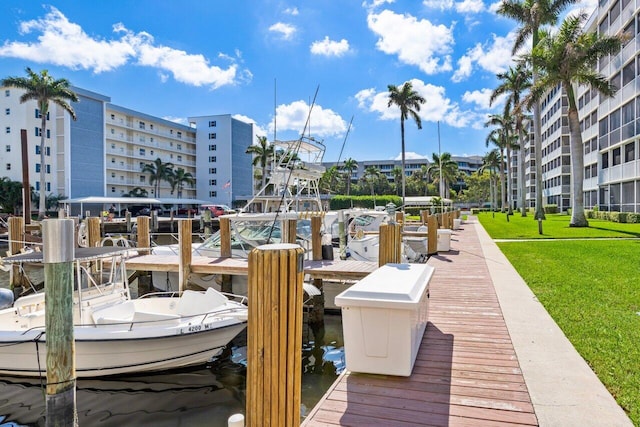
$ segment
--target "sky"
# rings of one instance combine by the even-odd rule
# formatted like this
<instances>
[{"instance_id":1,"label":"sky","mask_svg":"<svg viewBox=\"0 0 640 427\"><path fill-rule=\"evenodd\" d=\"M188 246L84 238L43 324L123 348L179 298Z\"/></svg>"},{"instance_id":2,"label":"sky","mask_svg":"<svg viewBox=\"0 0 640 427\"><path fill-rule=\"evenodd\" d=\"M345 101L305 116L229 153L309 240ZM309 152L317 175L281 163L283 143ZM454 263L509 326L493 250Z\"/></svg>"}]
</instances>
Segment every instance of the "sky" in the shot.
<instances>
[{"instance_id":1,"label":"sky","mask_svg":"<svg viewBox=\"0 0 640 427\"><path fill-rule=\"evenodd\" d=\"M278 140L296 139L303 133L323 142L326 147L324 162L336 162L350 157L358 161L400 159L401 147L399 109L388 106L388 85L402 86L407 80L426 101L420 111L422 129L411 119L405 122L405 148L407 158L429 157L440 151L462 156L486 154L487 114L501 113L501 101L489 105L489 96L498 83L495 74L506 71L513 61L511 52L517 24L495 13L499 4L477 0L374 0L255 1L150 0L95 2L70 0L38 1L2 0L0 7L0 77L25 76L26 66L37 72L46 68L55 78L66 78L75 86L109 96L113 104L185 124L189 117L228 113L241 120L255 123L257 133L272 141L275 133ZM585 0L574 7L591 13L596 6L595 0Z\"/></svg>"}]
</instances>

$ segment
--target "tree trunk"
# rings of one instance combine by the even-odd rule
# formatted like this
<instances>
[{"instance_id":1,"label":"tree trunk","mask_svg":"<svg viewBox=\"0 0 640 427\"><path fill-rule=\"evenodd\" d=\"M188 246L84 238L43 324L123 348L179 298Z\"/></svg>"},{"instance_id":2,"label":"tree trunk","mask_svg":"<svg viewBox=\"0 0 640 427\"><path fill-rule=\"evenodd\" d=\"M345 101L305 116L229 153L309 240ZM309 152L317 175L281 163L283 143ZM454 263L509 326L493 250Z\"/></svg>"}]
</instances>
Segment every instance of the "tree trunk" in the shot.
<instances>
[{"instance_id":1,"label":"tree trunk","mask_svg":"<svg viewBox=\"0 0 640 427\"><path fill-rule=\"evenodd\" d=\"M572 211L570 227L588 227L588 222L585 215L584 208L584 197L583 193L584 173L584 161L582 135L580 131L579 118L572 86L570 84L565 85L569 102L568 117L570 133L572 194L571 195L572 201L571 205Z\"/></svg>"},{"instance_id":2,"label":"tree trunk","mask_svg":"<svg viewBox=\"0 0 640 427\"><path fill-rule=\"evenodd\" d=\"M509 216L513 214L512 206L513 206L512 184L512 180L511 157L511 150L508 145L506 150L507 156L507 205L508 203L507 212Z\"/></svg>"},{"instance_id":3,"label":"tree trunk","mask_svg":"<svg viewBox=\"0 0 640 427\"><path fill-rule=\"evenodd\" d=\"M545 219L542 194L543 189L542 184L542 163L541 142L542 138L541 133L541 119L540 102L536 101L533 106L534 126L534 145L535 155L536 187L536 194L535 219ZM534 68L532 82L534 86L538 78L538 71Z\"/></svg>"},{"instance_id":4,"label":"tree trunk","mask_svg":"<svg viewBox=\"0 0 640 427\"><path fill-rule=\"evenodd\" d=\"M501 149L501 154L499 174L500 186L500 209L503 213L505 209L505 198L506 194L505 189L505 183L504 158L505 158L503 150Z\"/></svg>"},{"instance_id":5,"label":"tree trunk","mask_svg":"<svg viewBox=\"0 0 640 427\"><path fill-rule=\"evenodd\" d=\"M526 178L525 169L525 157L524 138L522 128L519 131L520 146L519 161L519 173L520 179L519 179L521 210L521 217L527 217L526 195L525 176Z\"/></svg>"},{"instance_id":6,"label":"tree trunk","mask_svg":"<svg viewBox=\"0 0 640 427\"><path fill-rule=\"evenodd\" d=\"M45 217L46 213L46 177L45 154L46 123L47 108L47 104L40 104L41 124L40 161L40 184L38 217L41 221ZM28 189L25 193L25 198L29 194Z\"/></svg>"},{"instance_id":7,"label":"tree trunk","mask_svg":"<svg viewBox=\"0 0 640 427\"><path fill-rule=\"evenodd\" d=\"M402 166L401 164L402 172L402 209L405 210L405 190L406 185L405 162L405 146L404 133L405 135L404 128L404 120L401 115L401 160Z\"/></svg>"}]
</instances>

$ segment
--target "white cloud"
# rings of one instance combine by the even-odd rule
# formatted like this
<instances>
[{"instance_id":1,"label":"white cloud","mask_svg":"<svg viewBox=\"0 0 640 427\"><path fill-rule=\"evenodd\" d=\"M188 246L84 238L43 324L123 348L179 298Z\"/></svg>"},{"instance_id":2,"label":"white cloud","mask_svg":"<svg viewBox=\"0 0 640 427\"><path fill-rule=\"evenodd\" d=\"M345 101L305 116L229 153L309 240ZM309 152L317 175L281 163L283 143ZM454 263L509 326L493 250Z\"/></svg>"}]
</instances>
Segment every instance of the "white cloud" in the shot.
<instances>
[{"instance_id":1,"label":"white cloud","mask_svg":"<svg viewBox=\"0 0 640 427\"><path fill-rule=\"evenodd\" d=\"M325 109L315 103L313 108L309 122L311 135L321 137L337 136L345 133L347 129L347 124L339 114L329 109ZM310 107L305 101L300 100L287 104L280 105L276 108L277 122L277 131L295 131L301 134L304 131L309 133L309 128L305 129ZM269 132L273 132L273 123L269 123Z\"/></svg>"},{"instance_id":2,"label":"white cloud","mask_svg":"<svg viewBox=\"0 0 640 427\"><path fill-rule=\"evenodd\" d=\"M446 97L445 87L425 83L418 79L412 79L411 82L414 90L420 94L426 100L418 114L423 122L435 122L439 121L458 128L470 126L477 129L482 129L486 114L479 113L473 110L461 110L458 104ZM388 107L388 91L378 92L371 89L366 89L355 94L360 107L372 113L377 113L381 120L399 120L400 115L397 106Z\"/></svg>"},{"instance_id":3,"label":"white cloud","mask_svg":"<svg viewBox=\"0 0 640 427\"><path fill-rule=\"evenodd\" d=\"M222 86L236 83L237 64L233 63L225 69L210 64L207 58L200 54L192 54L165 46L155 44L153 36L145 32L135 33L129 30L121 23L113 25L113 31L119 38L108 40L93 38L86 34L78 24L72 23L56 8L52 7L44 18L24 22L19 25L21 34L39 32L36 42L25 43L16 41L6 41L0 48L0 57L22 58L43 63L49 63L74 69L92 70L95 74L110 71L133 62L139 65L158 68L160 80L165 82L171 74L175 80L193 86L210 86L214 89ZM243 71L243 76L248 75Z\"/></svg>"},{"instance_id":4,"label":"white cloud","mask_svg":"<svg viewBox=\"0 0 640 427\"><path fill-rule=\"evenodd\" d=\"M493 103L493 105L490 105L490 99L493 92L492 89L485 88L478 90L470 91L466 91L463 95L462 100L465 102L475 104L480 108L486 110L495 109L504 104L505 95L500 95Z\"/></svg>"},{"instance_id":5,"label":"white cloud","mask_svg":"<svg viewBox=\"0 0 640 427\"><path fill-rule=\"evenodd\" d=\"M287 40L292 39L297 30L295 26L285 23L279 22L269 27L269 31L279 34L282 39Z\"/></svg>"},{"instance_id":6,"label":"white cloud","mask_svg":"<svg viewBox=\"0 0 640 427\"><path fill-rule=\"evenodd\" d=\"M299 15L299 11L298 11L297 7L292 7L294 8L286 8L284 11L284 13L290 15L295 16Z\"/></svg>"},{"instance_id":7,"label":"white cloud","mask_svg":"<svg viewBox=\"0 0 640 427\"><path fill-rule=\"evenodd\" d=\"M267 130L257 124L255 120L247 116L239 114L236 114L232 115L233 118L244 122L249 124L253 124L254 126L254 131L257 137L258 136L267 136Z\"/></svg>"},{"instance_id":8,"label":"white cloud","mask_svg":"<svg viewBox=\"0 0 640 427\"><path fill-rule=\"evenodd\" d=\"M502 3L502 0L498 0L490 5L488 9L491 13L497 14L497 12L500 7Z\"/></svg>"},{"instance_id":9,"label":"white cloud","mask_svg":"<svg viewBox=\"0 0 640 427\"><path fill-rule=\"evenodd\" d=\"M423 159L427 158L427 156L414 152L405 152L405 159ZM402 159L402 155L400 152L398 155L391 159L394 160L400 160Z\"/></svg>"},{"instance_id":10,"label":"white cloud","mask_svg":"<svg viewBox=\"0 0 640 427\"><path fill-rule=\"evenodd\" d=\"M189 126L188 120L186 118L182 117L164 116L166 117L161 117L165 120L180 124Z\"/></svg>"},{"instance_id":11,"label":"white cloud","mask_svg":"<svg viewBox=\"0 0 640 427\"><path fill-rule=\"evenodd\" d=\"M401 15L388 10L385 10L378 14L369 14L367 18L369 29L379 36L376 46L382 52L392 55L397 55L399 60L406 64L418 66L425 74L432 74L443 71L448 71L452 69L450 55L454 42L452 29L441 25L434 25L428 20L419 20L409 14Z\"/></svg>"},{"instance_id":12,"label":"white cloud","mask_svg":"<svg viewBox=\"0 0 640 427\"><path fill-rule=\"evenodd\" d=\"M395 0L372 0L369 4L365 1L362 2L362 7L369 10L374 9L384 4L390 4L394 3Z\"/></svg>"},{"instance_id":13,"label":"white cloud","mask_svg":"<svg viewBox=\"0 0 640 427\"><path fill-rule=\"evenodd\" d=\"M340 42L336 41L330 40L327 35L322 41L317 41L313 42L310 48L312 54L319 55L341 57L349 51L349 44L347 40L343 38Z\"/></svg>"},{"instance_id":14,"label":"white cloud","mask_svg":"<svg viewBox=\"0 0 640 427\"><path fill-rule=\"evenodd\" d=\"M468 14L474 13L478 13L482 12L485 8L484 3L480 0L464 0L455 4L456 11L459 13Z\"/></svg>"},{"instance_id":15,"label":"white cloud","mask_svg":"<svg viewBox=\"0 0 640 427\"><path fill-rule=\"evenodd\" d=\"M477 44L466 52L458 61L458 68L451 79L455 82L459 82L469 77L472 73L474 63L480 68L491 73L495 74L506 71L510 65L512 65L514 61L511 53L516 33L512 32L503 37L493 35L493 43Z\"/></svg>"},{"instance_id":16,"label":"white cloud","mask_svg":"<svg viewBox=\"0 0 640 427\"><path fill-rule=\"evenodd\" d=\"M442 11L448 10L453 8L454 4L453 0L423 0L423 5L428 8L441 10Z\"/></svg>"}]
</instances>

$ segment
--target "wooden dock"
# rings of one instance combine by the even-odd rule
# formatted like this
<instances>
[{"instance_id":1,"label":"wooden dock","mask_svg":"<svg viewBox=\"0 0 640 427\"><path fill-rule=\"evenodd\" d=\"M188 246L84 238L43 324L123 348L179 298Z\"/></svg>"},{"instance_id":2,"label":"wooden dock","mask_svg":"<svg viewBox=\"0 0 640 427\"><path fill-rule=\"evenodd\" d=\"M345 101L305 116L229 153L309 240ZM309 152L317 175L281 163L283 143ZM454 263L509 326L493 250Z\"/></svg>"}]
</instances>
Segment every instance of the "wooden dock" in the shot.
<instances>
[{"instance_id":1,"label":"wooden dock","mask_svg":"<svg viewBox=\"0 0 640 427\"><path fill-rule=\"evenodd\" d=\"M378 268L377 263L371 262L348 260L318 261L304 260L304 272L314 279L335 280L357 280L361 279ZM220 257L216 258L201 256L192 256L191 269L192 273L209 274L248 275L248 260L239 258L226 258ZM128 270L178 272L179 260L179 255L152 255L135 256L127 259L126 264Z\"/></svg>"},{"instance_id":2,"label":"wooden dock","mask_svg":"<svg viewBox=\"0 0 640 427\"><path fill-rule=\"evenodd\" d=\"M308 427L339 425L367 426L530 426L538 424L531 401L495 292L476 232L474 224L466 224L452 235L451 251L430 258L429 263L436 268L430 284L429 321L411 377L401 377L343 372L301 425Z\"/></svg>"}]
</instances>

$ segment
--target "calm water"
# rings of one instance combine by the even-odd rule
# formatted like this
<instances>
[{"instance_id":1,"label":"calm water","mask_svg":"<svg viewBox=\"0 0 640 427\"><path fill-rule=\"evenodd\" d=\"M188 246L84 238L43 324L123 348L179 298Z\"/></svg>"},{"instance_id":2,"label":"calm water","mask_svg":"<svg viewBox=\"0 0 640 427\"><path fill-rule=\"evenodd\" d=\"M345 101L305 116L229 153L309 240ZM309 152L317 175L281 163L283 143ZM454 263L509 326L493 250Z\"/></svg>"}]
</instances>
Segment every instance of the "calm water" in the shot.
<instances>
[{"instance_id":1,"label":"calm water","mask_svg":"<svg viewBox=\"0 0 640 427\"><path fill-rule=\"evenodd\" d=\"M226 427L228 416L237 413L244 413L246 392L246 331L231 342L222 355L207 365L168 372L122 377L108 377L101 379L77 380L77 406L79 422L81 426L212 426ZM344 360L341 319L340 315L325 315L325 328L315 334L307 325L303 326L302 383L302 402L301 413L304 417L315 405L344 368ZM38 379L27 379L0 377L0 426L44 426L45 404L45 390ZM7 287L8 273L0 272L0 287Z\"/></svg>"}]
</instances>

